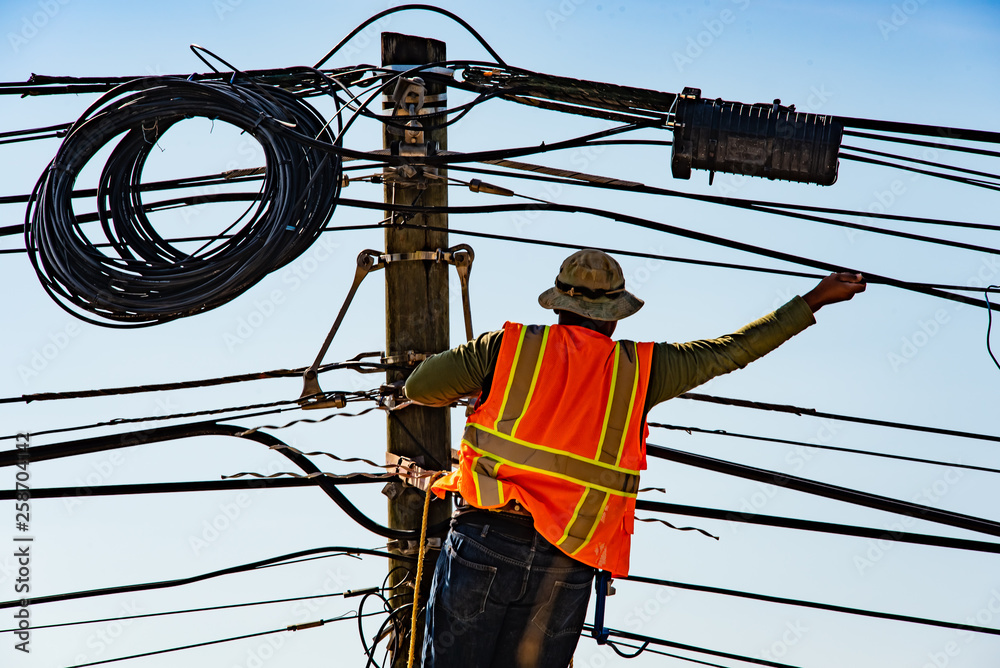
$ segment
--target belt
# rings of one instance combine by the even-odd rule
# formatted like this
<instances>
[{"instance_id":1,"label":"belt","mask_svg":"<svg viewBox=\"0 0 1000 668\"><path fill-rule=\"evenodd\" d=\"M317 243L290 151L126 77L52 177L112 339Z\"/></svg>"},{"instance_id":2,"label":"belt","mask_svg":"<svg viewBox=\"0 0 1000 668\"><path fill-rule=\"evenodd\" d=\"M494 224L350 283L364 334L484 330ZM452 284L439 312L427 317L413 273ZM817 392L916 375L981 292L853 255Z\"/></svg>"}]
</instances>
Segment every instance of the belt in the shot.
<instances>
[{"instance_id":1,"label":"belt","mask_svg":"<svg viewBox=\"0 0 1000 668\"><path fill-rule=\"evenodd\" d=\"M490 529L519 540L529 541L534 537L535 531L531 516L527 514L518 514L499 511L487 510L466 506L465 509L459 509L454 515L452 521L453 525L465 525L483 528L489 527Z\"/></svg>"},{"instance_id":2,"label":"belt","mask_svg":"<svg viewBox=\"0 0 1000 668\"><path fill-rule=\"evenodd\" d=\"M487 512L497 512L531 518L531 515L524 506L515 500L508 501L505 505L496 508L486 509L480 509L467 503L462 497L456 495L456 515L477 510L483 510Z\"/></svg>"}]
</instances>

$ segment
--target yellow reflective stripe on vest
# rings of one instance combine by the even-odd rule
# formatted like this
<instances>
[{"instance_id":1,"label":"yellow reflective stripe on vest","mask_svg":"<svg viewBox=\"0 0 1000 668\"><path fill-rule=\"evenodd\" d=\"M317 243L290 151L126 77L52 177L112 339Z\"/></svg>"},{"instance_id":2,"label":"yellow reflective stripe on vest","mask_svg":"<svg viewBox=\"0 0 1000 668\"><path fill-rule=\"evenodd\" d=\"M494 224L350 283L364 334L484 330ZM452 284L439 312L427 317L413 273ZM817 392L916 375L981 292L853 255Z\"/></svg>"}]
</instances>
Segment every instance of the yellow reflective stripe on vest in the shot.
<instances>
[{"instance_id":1,"label":"yellow reflective stripe on vest","mask_svg":"<svg viewBox=\"0 0 1000 668\"><path fill-rule=\"evenodd\" d=\"M600 459L604 463L619 465L630 418L633 412L636 393L637 393L639 373L635 345L632 341L617 344L618 354L613 390L609 400L608 418L605 426Z\"/></svg>"},{"instance_id":2,"label":"yellow reflective stripe on vest","mask_svg":"<svg viewBox=\"0 0 1000 668\"><path fill-rule=\"evenodd\" d=\"M587 544L597 526L611 495L593 488L588 488L582 496L561 540L556 544L571 555Z\"/></svg>"},{"instance_id":3,"label":"yellow reflective stripe on vest","mask_svg":"<svg viewBox=\"0 0 1000 668\"><path fill-rule=\"evenodd\" d=\"M595 461L560 450L526 442L476 424L471 424L467 427L463 442L480 455L486 455L502 463L545 474L620 496L635 497L638 489L639 472Z\"/></svg>"},{"instance_id":4,"label":"yellow reflective stripe on vest","mask_svg":"<svg viewBox=\"0 0 1000 668\"><path fill-rule=\"evenodd\" d=\"M617 344L615 350L615 365L601 436L601 448L596 458L604 463L617 466L620 462L627 428L634 404L634 399L638 383L638 370L634 344L629 342Z\"/></svg>"},{"instance_id":5,"label":"yellow reflective stripe on vest","mask_svg":"<svg viewBox=\"0 0 1000 668\"><path fill-rule=\"evenodd\" d=\"M548 329L535 326L523 326L521 331L510 374L495 428L500 433L513 434L517 422L524 412L529 396L533 390L537 372L548 335Z\"/></svg>"},{"instance_id":6,"label":"yellow reflective stripe on vest","mask_svg":"<svg viewBox=\"0 0 1000 668\"><path fill-rule=\"evenodd\" d=\"M496 474L501 464L487 457L480 456L476 458L473 468L473 479L477 495L477 500L479 507L492 507L504 504L502 488Z\"/></svg>"}]
</instances>

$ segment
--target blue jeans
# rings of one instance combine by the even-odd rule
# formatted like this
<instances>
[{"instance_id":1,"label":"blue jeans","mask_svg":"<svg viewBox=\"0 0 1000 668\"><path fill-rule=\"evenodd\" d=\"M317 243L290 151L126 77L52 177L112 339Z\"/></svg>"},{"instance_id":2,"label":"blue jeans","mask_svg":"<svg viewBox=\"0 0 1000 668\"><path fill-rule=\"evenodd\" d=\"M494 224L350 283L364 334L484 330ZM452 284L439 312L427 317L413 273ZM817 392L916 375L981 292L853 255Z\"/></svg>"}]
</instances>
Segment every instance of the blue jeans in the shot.
<instances>
[{"instance_id":1,"label":"blue jeans","mask_svg":"<svg viewBox=\"0 0 1000 668\"><path fill-rule=\"evenodd\" d=\"M593 569L565 555L531 528L530 524L489 513L475 513L472 519L461 518L453 522L436 565L427 609L422 668L512 668L561 668L568 665L573 655L586 614L594 573Z\"/></svg>"}]
</instances>

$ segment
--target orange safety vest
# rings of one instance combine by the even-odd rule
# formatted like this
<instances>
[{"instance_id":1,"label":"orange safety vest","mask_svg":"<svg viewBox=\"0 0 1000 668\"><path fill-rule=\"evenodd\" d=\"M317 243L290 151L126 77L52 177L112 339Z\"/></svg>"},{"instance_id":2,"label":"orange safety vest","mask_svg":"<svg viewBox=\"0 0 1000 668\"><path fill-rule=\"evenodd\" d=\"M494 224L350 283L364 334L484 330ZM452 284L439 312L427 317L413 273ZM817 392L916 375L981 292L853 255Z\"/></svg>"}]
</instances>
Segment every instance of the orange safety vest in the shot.
<instances>
[{"instance_id":1,"label":"orange safety vest","mask_svg":"<svg viewBox=\"0 0 1000 668\"><path fill-rule=\"evenodd\" d=\"M532 514L536 531L574 559L619 576L627 575L639 472L645 468L645 438L648 431L643 416L654 344L616 341L585 328L570 326L527 326L507 322L488 398L469 417L461 445L459 467L432 486L440 497L447 491L459 492L468 504L481 508L497 508L515 499Z\"/></svg>"}]
</instances>

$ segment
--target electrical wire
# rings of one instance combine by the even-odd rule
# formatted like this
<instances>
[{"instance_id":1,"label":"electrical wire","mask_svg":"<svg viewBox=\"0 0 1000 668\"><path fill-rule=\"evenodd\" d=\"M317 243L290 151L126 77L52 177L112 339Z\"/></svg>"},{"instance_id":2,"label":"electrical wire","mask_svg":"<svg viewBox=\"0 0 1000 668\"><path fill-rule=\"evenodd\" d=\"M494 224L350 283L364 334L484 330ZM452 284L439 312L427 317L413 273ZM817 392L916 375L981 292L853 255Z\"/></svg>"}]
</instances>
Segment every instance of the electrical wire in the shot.
<instances>
[{"instance_id":1,"label":"electrical wire","mask_svg":"<svg viewBox=\"0 0 1000 668\"><path fill-rule=\"evenodd\" d=\"M894 529L878 529L792 518L763 515L738 511L704 508L685 505L650 501L641 498L636 500L636 510L680 515L778 528L809 531L821 533L937 547L994 554L1000 554L1000 543L994 542L952 538L943 536L911 533Z\"/></svg>"},{"instance_id":2,"label":"electrical wire","mask_svg":"<svg viewBox=\"0 0 1000 668\"><path fill-rule=\"evenodd\" d=\"M585 247L604 251L610 254L664 261L669 262L753 272L818 280L824 278L826 274L820 274L740 264L671 256L654 253L617 249L589 244ZM579 244L551 241L476 231L452 227L442 227L406 222L397 226L434 231L446 231L453 234L532 245L579 250L584 248ZM983 289L975 287L915 282L908 284L926 289L979 291ZM987 288L993 291L1000 290L1000 288Z\"/></svg>"},{"instance_id":3,"label":"electrical wire","mask_svg":"<svg viewBox=\"0 0 1000 668\"><path fill-rule=\"evenodd\" d=\"M163 416L148 416L136 418L121 418L82 425L78 425L31 432L32 437L69 433L104 427L141 423L149 421L158 421ZM301 409L301 405L288 408L280 408L226 416L230 420L242 420L287 412ZM16 434L0 437L0 440L9 440L16 439ZM0 452L0 460L4 453Z\"/></svg>"},{"instance_id":4,"label":"electrical wire","mask_svg":"<svg viewBox=\"0 0 1000 668\"><path fill-rule=\"evenodd\" d=\"M665 646L701 654L723 658L775 668L798 668L790 665L761 658L757 658L686 644L655 637L627 632L611 628L604 628L603 631L608 632L610 637L618 637L645 643ZM584 624L583 631L593 633L595 628L590 624Z\"/></svg>"},{"instance_id":5,"label":"electrical wire","mask_svg":"<svg viewBox=\"0 0 1000 668\"><path fill-rule=\"evenodd\" d=\"M892 421L823 412L816 409L723 397L688 392L677 397L684 399L730 406L777 412L877 426L926 433L995 442L1000 442L1000 436L950 429L924 426Z\"/></svg>"},{"instance_id":6,"label":"electrical wire","mask_svg":"<svg viewBox=\"0 0 1000 668\"><path fill-rule=\"evenodd\" d=\"M271 434L263 432L248 433L245 427L214 422L199 422L96 437L74 441L0 452L0 467L17 465L19 453L26 453L31 462L53 460L88 453L100 452L145 444L210 435L242 438L269 448L288 445ZM416 540L420 531L396 529L377 523L353 505L338 488L338 481L325 476L316 478L318 486L352 519L364 528L380 536L398 540ZM286 447L279 447L274 450L289 459L307 474L321 473L320 469L307 458ZM443 535L449 524L449 520L444 520L427 529L433 535Z\"/></svg>"},{"instance_id":7,"label":"electrical wire","mask_svg":"<svg viewBox=\"0 0 1000 668\"><path fill-rule=\"evenodd\" d=\"M507 67L505 62L472 26L456 15L442 8L421 4L405 4L385 10L369 18L354 29L313 66L317 69L321 67L356 35L368 26L386 16L397 12L415 10L426 11L439 14L447 17L458 23L474 37L500 65Z\"/></svg>"},{"instance_id":8,"label":"electrical wire","mask_svg":"<svg viewBox=\"0 0 1000 668\"><path fill-rule=\"evenodd\" d=\"M126 395L131 394L200 388L265 379L301 377L307 367L272 370L197 380L127 386L87 390L36 393L12 397L0 398L0 404L11 403L30 403L34 401L44 401ZM350 360L325 364L317 369L317 374L339 369L350 369L366 373L385 371L401 371L407 368L402 366L377 362L366 362L363 358L381 356L381 352L360 353Z\"/></svg>"},{"instance_id":9,"label":"electrical wire","mask_svg":"<svg viewBox=\"0 0 1000 668\"><path fill-rule=\"evenodd\" d=\"M629 575L618 579L640 583L671 587L692 591L716 594L764 602L775 603L865 617L964 631L983 634L1000 636L1000 629L976 625L957 623L899 614L874 611L816 602L740 591L724 588L671 581L641 576Z\"/></svg>"},{"instance_id":10,"label":"electrical wire","mask_svg":"<svg viewBox=\"0 0 1000 668\"><path fill-rule=\"evenodd\" d=\"M647 422L648 427L685 432L732 437L756 441L777 443L846 453L904 461L993 473L1000 473L1000 469L953 462L949 462L885 453L819 444L779 438L744 434L722 430L709 430L696 427L671 425L654 422Z\"/></svg>"},{"instance_id":11,"label":"electrical wire","mask_svg":"<svg viewBox=\"0 0 1000 668\"><path fill-rule=\"evenodd\" d=\"M219 307L259 281L268 273L292 261L310 245L332 214L340 189L340 161L334 153L319 154L273 127L292 127L324 144L333 141L318 113L283 89L209 82L148 78L118 87L95 102L73 126L52 162L36 185L26 217L25 248L44 288L63 309L90 323L112 327L147 326ZM173 247L162 239L145 215L137 189L145 161L159 138L180 120L192 116L213 118L229 123L254 136L265 152L267 167L257 210L233 237L193 254ZM124 132L102 171L97 199L101 228L118 257L96 251L80 229L69 197L78 174L99 149Z\"/></svg>"},{"instance_id":12,"label":"electrical wire","mask_svg":"<svg viewBox=\"0 0 1000 668\"><path fill-rule=\"evenodd\" d=\"M941 142L932 142L905 137L868 133L845 128L844 135L867 139L892 142L959 152L964 152L993 157L1000 157L1000 151L991 150L983 148L948 144ZM946 132L948 130L943 128L941 129Z\"/></svg>"},{"instance_id":13,"label":"electrical wire","mask_svg":"<svg viewBox=\"0 0 1000 668\"><path fill-rule=\"evenodd\" d=\"M140 591L144 591L181 586L227 575L248 572L272 565L283 565L283 562L309 555L332 552L341 553L345 556L361 554L408 561L415 561L409 557L371 549L356 547L330 546L308 549L193 576L169 580L79 591L45 596L34 597L30 600L32 606L49 603ZM0 609L21 606L21 600L0 601Z\"/></svg>"},{"instance_id":14,"label":"electrical wire","mask_svg":"<svg viewBox=\"0 0 1000 668\"><path fill-rule=\"evenodd\" d=\"M189 649L209 646L218 644L289 631L297 631L322 626L328 623L353 619L359 615L355 611L336 617L320 620L315 622L298 625L292 625L288 627L214 640L131 655L71 666L67 668L86 668L92 666L103 665L116 662L164 654Z\"/></svg>"},{"instance_id":15,"label":"electrical wire","mask_svg":"<svg viewBox=\"0 0 1000 668\"><path fill-rule=\"evenodd\" d=\"M805 493L878 510L890 512L949 526L970 530L994 536L1000 536L1000 522L901 500L768 470L647 443L646 451L647 456L666 460L715 472L774 485Z\"/></svg>"},{"instance_id":16,"label":"electrical wire","mask_svg":"<svg viewBox=\"0 0 1000 668\"><path fill-rule=\"evenodd\" d=\"M96 619L30 626L30 630L35 631L43 629L60 628L74 626L142 619L231 609L253 606L302 601L307 600L345 596L345 592L338 592L334 593L319 594L261 601L257 601L169 611L165 611ZM13 633L22 630L17 628L0 629L0 633Z\"/></svg>"},{"instance_id":17,"label":"electrical wire","mask_svg":"<svg viewBox=\"0 0 1000 668\"><path fill-rule=\"evenodd\" d=\"M942 167L952 171L955 171L974 176L980 176L992 179L1000 179L1000 174L998 174L949 165L933 161L920 159L907 156L853 146L845 146L841 145L841 150L849 150L867 154L907 161L927 166Z\"/></svg>"},{"instance_id":18,"label":"electrical wire","mask_svg":"<svg viewBox=\"0 0 1000 668\"><path fill-rule=\"evenodd\" d=\"M916 284L872 272L853 269L827 262L737 241L639 217L591 207L572 205L531 203L483 206L471 206L425 207L373 202L341 198L340 205L365 209L377 209L407 214L446 213L451 214L475 214L526 211L548 211L566 213L583 213L639 227L783 261L831 272L849 271L853 273L862 273L868 283L876 283L969 305L987 306L983 300ZM992 305L987 307L1000 310L1000 305Z\"/></svg>"},{"instance_id":19,"label":"electrical wire","mask_svg":"<svg viewBox=\"0 0 1000 668\"><path fill-rule=\"evenodd\" d=\"M992 351L991 346L992 308L987 309L988 319L988 324L986 334L986 345L988 353L996 366L1000 369L1000 363ZM989 306L989 294L990 290L1000 287L996 285L990 285L984 292L984 298Z\"/></svg>"},{"instance_id":20,"label":"electrical wire","mask_svg":"<svg viewBox=\"0 0 1000 668\"><path fill-rule=\"evenodd\" d=\"M617 653L619 653L615 647L616 645L638 650L641 648L642 652L646 652L695 664L706 666L713 668L730 668L730 667L697 659L650 648L647 641L641 646L620 642L615 643L609 642L605 642ZM585 630L591 630L591 627Z\"/></svg>"},{"instance_id":21,"label":"electrical wire","mask_svg":"<svg viewBox=\"0 0 1000 668\"><path fill-rule=\"evenodd\" d=\"M955 182L965 185L984 188L992 190L1000 190L1000 184L989 183L976 179L927 170L896 163L840 152L839 157L846 160L893 168L913 173Z\"/></svg>"},{"instance_id":22,"label":"electrical wire","mask_svg":"<svg viewBox=\"0 0 1000 668\"><path fill-rule=\"evenodd\" d=\"M1000 231L1000 225L898 214L870 211L860 211L838 208L772 201L747 199L725 196L698 194L651 186L636 182L607 179L602 180L561 177L543 172L548 169L532 165L535 169L528 173L521 171L505 171L461 164L451 164L448 170L483 174L501 177L620 191L682 198L750 210L761 210L778 215L784 215L771 210L778 209L849 216L875 220L886 220L983 230ZM489 163L507 167L514 162L508 160L494 160ZM872 232L892 235L892 231L873 227ZM821 219L827 224L840 224L836 219ZM587 146L599 145L610 142L590 141Z\"/></svg>"},{"instance_id":23,"label":"electrical wire","mask_svg":"<svg viewBox=\"0 0 1000 668\"><path fill-rule=\"evenodd\" d=\"M236 491L318 486L316 479L302 478L267 478L263 479L236 479L201 481L146 483L110 485L40 488L31 489L31 499L66 498L78 498L82 496L108 496L173 493L205 491ZM361 474L337 478L338 485L371 483L378 481ZM16 499L17 489L0 490L0 501Z\"/></svg>"},{"instance_id":24,"label":"electrical wire","mask_svg":"<svg viewBox=\"0 0 1000 668\"><path fill-rule=\"evenodd\" d=\"M226 419L234 420L276 414L293 410L301 410L300 399L280 400L272 402L234 407L219 408L162 415L127 418L119 418L83 425L45 430L33 433L33 435L49 435L59 433L66 433L103 427L131 424L210 416L216 415L221 416L226 415ZM370 398L366 393L329 392L323 395L330 397L348 394L354 396L350 401L366 400ZM323 422L334 416L355 417L369 413L369 409L356 414L344 413L333 414L320 420L299 420L307 422ZM0 440L16 439L17 435L0 436ZM242 411L255 411L238 415L227 415L227 414ZM245 433L249 434L262 427L258 427ZM263 411L257 409L276 409Z\"/></svg>"}]
</instances>

